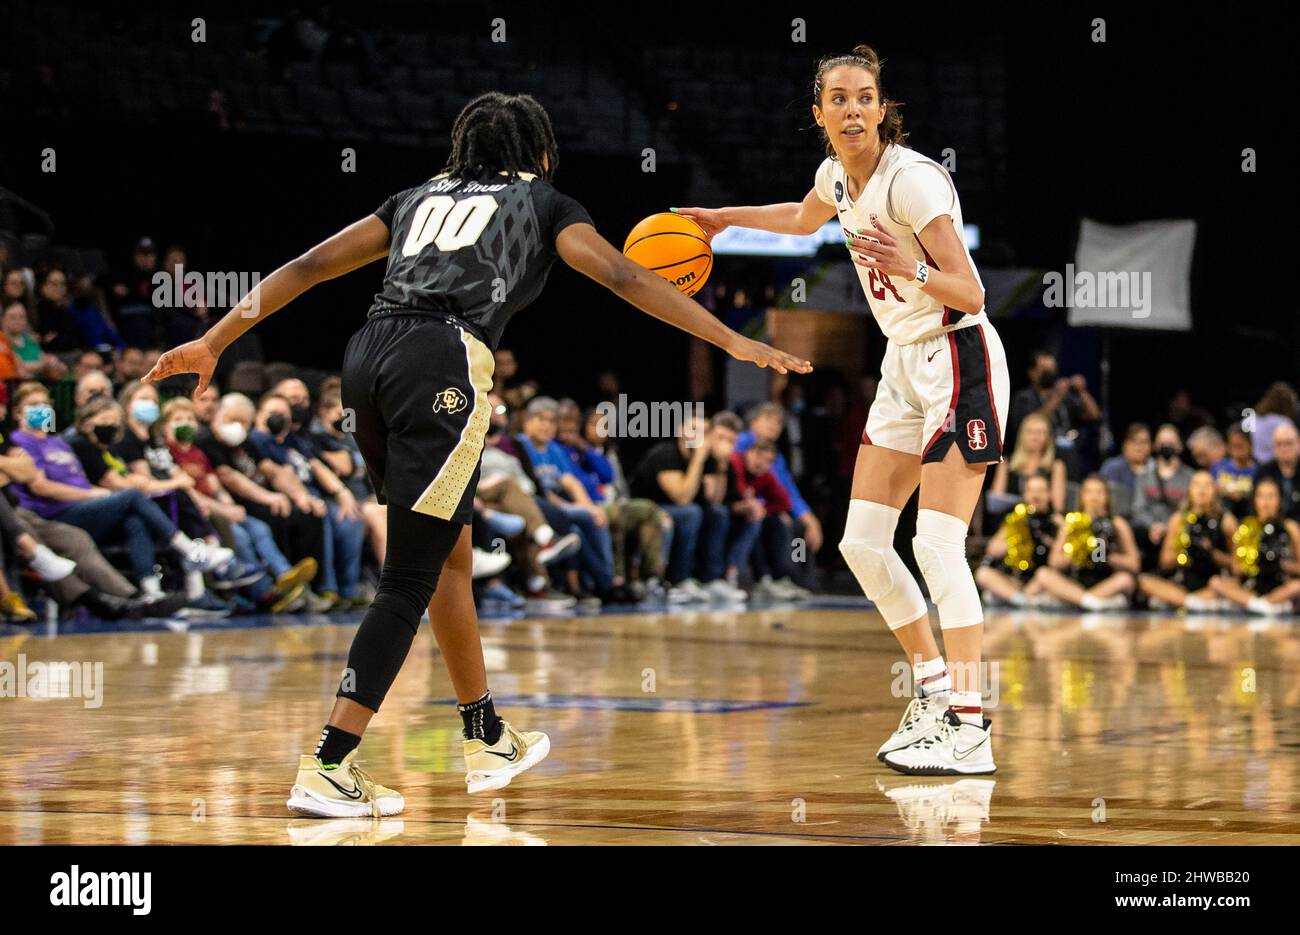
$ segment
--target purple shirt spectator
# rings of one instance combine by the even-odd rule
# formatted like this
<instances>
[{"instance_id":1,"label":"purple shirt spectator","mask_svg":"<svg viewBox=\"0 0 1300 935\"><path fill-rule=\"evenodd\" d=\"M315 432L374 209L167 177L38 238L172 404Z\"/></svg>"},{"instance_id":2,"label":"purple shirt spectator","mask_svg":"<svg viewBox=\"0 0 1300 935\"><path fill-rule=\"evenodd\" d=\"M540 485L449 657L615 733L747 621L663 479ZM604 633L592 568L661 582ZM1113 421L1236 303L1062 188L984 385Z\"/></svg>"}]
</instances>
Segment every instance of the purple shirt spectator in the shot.
<instances>
[{"instance_id":1,"label":"purple shirt spectator","mask_svg":"<svg viewBox=\"0 0 1300 935\"><path fill-rule=\"evenodd\" d=\"M52 434L39 437L19 429L12 434L11 441L30 455L36 467L43 471L48 480L83 489L91 489L92 485L87 478L79 458L68 443L57 435ZM11 484L19 502L19 506L30 510L43 518L53 518L72 506L75 501L59 501L34 495L23 485L15 483Z\"/></svg>"}]
</instances>

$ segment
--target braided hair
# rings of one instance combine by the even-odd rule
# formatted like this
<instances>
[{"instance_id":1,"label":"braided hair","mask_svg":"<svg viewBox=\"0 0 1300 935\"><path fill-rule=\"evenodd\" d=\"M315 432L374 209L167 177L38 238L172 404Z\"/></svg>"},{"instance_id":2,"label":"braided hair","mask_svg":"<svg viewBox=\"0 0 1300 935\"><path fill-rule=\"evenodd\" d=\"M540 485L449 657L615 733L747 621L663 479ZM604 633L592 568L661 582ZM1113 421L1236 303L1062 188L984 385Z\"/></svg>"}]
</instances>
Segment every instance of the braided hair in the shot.
<instances>
[{"instance_id":1,"label":"braided hair","mask_svg":"<svg viewBox=\"0 0 1300 935\"><path fill-rule=\"evenodd\" d=\"M478 178L503 171L513 177L522 172L528 172L548 180L553 176L558 163L558 150L550 119L542 105L529 94L505 94L494 91L479 95L467 103L455 120L451 133L451 150L443 172L462 178Z\"/></svg>"},{"instance_id":2,"label":"braided hair","mask_svg":"<svg viewBox=\"0 0 1300 935\"><path fill-rule=\"evenodd\" d=\"M883 64L873 48L865 44L858 44L850 53L822 58L818 63L812 89L815 104L821 108L825 76L831 69L842 66L858 67L867 70L875 80L881 102L886 108L885 116L878 128L880 140L885 144L893 143L904 145L908 134L903 130L900 103L887 98L881 77ZM820 128L825 147L827 157L835 158L834 150L824 128Z\"/></svg>"}]
</instances>

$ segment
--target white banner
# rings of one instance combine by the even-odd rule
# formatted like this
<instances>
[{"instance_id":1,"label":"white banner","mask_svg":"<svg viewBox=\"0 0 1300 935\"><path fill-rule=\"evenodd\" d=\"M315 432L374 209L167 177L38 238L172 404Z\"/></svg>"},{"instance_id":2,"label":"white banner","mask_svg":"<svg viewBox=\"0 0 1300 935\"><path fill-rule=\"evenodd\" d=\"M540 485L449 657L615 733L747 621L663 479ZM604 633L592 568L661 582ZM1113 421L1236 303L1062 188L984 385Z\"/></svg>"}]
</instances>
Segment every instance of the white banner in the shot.
<instances>
[{"instance_id":1,"label":"white banner","mask_svg":"<svg viewBox=\"0 0 1300 935\"><path fill-rule=\"evenodd\" d=\"M1044 302L1050 307L1068 306L1068 323L1073 326L1099 326L1162 330L1191 330L1190 269L1196 231L1195 220L1146 221L1124 226L1105 225L1085 218L1081 222L1075 263L1067 265L1065 273L1051 272L1044 277Z\"/></svg>"}]
</instances>

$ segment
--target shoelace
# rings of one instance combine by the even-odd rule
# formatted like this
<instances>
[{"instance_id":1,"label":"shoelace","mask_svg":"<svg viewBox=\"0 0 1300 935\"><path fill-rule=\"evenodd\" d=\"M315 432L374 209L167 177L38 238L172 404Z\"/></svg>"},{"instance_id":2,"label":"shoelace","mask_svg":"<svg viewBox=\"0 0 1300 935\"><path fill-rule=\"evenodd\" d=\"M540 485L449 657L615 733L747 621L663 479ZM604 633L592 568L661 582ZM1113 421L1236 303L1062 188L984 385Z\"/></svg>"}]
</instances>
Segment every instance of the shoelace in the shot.
<instances>
[{"instance_id":1,"label":"shoelace","mask_svg":"<svg viewBox=\"0 0 1300 935\"><path fill-rule=\"evenodd\" d=\"M899 723L898 731L903 731L912 727L916 722L920 721L926 710L931 699L927 698L913 698L906 709Z\"/></svg>"},{"instance_id":2,"label":"shoelace","mask_svg":"<svg viewBox=\"0 0 1300 935\"><path fill-rule=\"evenodd\" d=\"M371 806L373 817L377 819L383 817L377 800L376 789L377 782L366 772L354 763L350 767L350 773L354 783L362 789Z\"/></svg>"},{"instance_id":3,"label":"shoelace","mask_svg":"<svg viewBox=\"0 0 1300 935\"><path fill-rule=\"evenodd\" d=\"M930 747L945 742L950 742L956 729L951 723L944 719L940 719L934 732L923 737L917 742L919 746Z\"/></svg>"}]
</instances>

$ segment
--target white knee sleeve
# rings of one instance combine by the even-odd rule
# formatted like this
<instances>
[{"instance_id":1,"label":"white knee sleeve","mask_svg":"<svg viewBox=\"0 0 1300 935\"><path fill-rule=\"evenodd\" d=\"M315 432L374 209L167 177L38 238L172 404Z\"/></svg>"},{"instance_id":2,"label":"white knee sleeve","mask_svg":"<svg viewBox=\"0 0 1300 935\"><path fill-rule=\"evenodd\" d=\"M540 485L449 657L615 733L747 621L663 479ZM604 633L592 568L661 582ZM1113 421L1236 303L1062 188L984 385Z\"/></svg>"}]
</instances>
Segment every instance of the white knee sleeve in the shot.
<instances>
[{"instance_id":1,"label":"white knee sleeve","mask_svg":"<svg viewBox=\"0 0 1300 935\"><path fill-rule=\"evenodd\" d=\"M965 554L966 524L956 517L937 511L922 509L918 512L916 536L913 541L914 556L929 589L931 598L938 608L940 629L952 629L976 625L983 622L983 612L974 578Z\"/></svg>"},{"instance_id":2,"label":"white knee sleeve","mask_svg":"<svg viewBox=\"0 0 1300 935\"><path fill-rule=\"evenodd\" d=\"M927 615L927 607L918 585L893 547L893 538L900 511L884 504L858 499L850 501L844 536L839 545L840 552L868 598L873 601L890 629L897 629Z\"/></svg>"}]
</instances>

